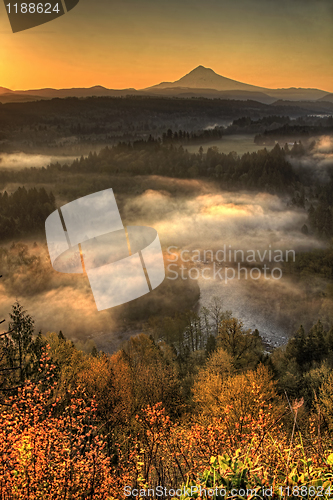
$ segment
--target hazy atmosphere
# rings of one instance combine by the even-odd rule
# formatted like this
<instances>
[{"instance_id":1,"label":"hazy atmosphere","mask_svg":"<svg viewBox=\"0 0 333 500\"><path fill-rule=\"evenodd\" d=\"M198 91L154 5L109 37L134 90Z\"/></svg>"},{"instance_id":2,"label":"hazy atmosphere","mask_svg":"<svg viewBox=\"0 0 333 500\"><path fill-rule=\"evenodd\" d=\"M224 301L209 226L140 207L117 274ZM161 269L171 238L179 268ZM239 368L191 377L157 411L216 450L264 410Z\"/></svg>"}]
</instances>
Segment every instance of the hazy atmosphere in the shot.
<instances>
[{"instance_id":1,"label":"hazy atmosphere","mask_svg":"<svg viewBox=\"0 0 333 500\"><path fill-rule=\"evenodd\" d=\"M331 499L333 490L333 8L332 0L172 0L168 2L85 0L13 3L4 1L0 7L0 498L11 500L121 500L138 498L240 500Z\"/></svg>"}]
</instances>

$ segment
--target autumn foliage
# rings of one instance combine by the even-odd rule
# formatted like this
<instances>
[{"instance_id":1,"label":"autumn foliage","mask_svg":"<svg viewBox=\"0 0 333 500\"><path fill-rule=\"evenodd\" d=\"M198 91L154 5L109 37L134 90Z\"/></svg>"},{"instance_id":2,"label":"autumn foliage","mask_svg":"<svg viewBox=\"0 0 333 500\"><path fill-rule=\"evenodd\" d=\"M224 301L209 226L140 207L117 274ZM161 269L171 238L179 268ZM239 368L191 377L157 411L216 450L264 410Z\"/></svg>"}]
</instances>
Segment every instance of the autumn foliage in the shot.
<instances>
[{"instance_id":1,"label":"autumn foliage","mask_svg":"<svg viewBox=\"0 0 333 500\"><path fill-rule=\"evenodd\" d=\"M53 396L57 383L52 381L52 372L54 368L49 357L45 352L40 363L40 369L44 376L36 383L27 382L22 388L18 388L17 395L11 397L5 402L6 408L0 415L0 444L1 466L0 487L2 498L29 499L46 498L50 499L69 498L75 499L88 498L105 499L111 488L111 478L109 474L109 459L104 453L105 444L99 435L96 418L96 405L94 400L87 402L84 394L78 389L68 394L66 404Z\"/></svg>"},{"instance_id":2,"label":"autumn foliage","mask_svg":"<svg viewBox=\"0 0 333 500\"><path fill-rule=\"evenodd\" d=\"M332 487L333 444L330 433L332 426L332 377L323 367L317 370L324 378L311 407L303 397L296 400L283 393L269 363L264 359L255 361L248 351L236 356L228 348L226 330L232 325L236 335L243 335L240 324L225 318L222 341L210 354L191 353L188 364L180 364L176 350L164 342L157 342L143 334L131 339L121 350L111 356L102 353L84 354L62 335L50 334L38 340L38 350L31 335L26 352L20 351L19 377L16 370L15 337L20 344L25 331L21 324L12 338L13 345L3 339L1 346L3 354L8 345L12 345L12 369L3 362L1 376L7 378L2 388L0 423L0 498L4 500L71 499L115 500L126 498L124 487L128 486L147 496L147 490L162 485L168 488L193 487L213 488L221 485L228 491L233 488L254 488L255 494L237 495L241 498L262 497L262 488L271 488L274 497L285 497L285 488L291 488L289 496L310 498L317 495L297 494L297 488L305 485L323 489L323 497L329 497L327 488ZM32 323L26 320L25 327L30 336ZM249 336L244 340L243 347L254 342ZM16 323L24 312L16 308ZM191 396L187 395L191 380ZM41 353L38 363L32 362ZM186 498L200 498L195 494Z\"/></svg>"}]
</instances>

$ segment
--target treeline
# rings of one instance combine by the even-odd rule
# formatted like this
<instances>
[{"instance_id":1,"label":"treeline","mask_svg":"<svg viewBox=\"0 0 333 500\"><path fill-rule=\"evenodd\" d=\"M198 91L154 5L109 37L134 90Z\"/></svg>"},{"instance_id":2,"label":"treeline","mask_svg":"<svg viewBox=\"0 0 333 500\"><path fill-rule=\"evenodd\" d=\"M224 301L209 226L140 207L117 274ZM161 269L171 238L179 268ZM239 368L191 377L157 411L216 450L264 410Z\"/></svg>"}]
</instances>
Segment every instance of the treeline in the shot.
<instances>
[{"instance_id":1,"label":"treeline","mask_svg":"<svg viewBox=\"0 0 333 500\"><path fill-rule=\"evenodd\" d=\"M101 97L53 99L33 102L0 104L0 126L1 136L11 142L17 141L18 134L22 141L27 140L31 146L43 139L49 143L55 145L59 137L68 137L75 133L79 135L87 133L99 134L112 133L118 131L125 133L129 131L160 133L168 128L193 131L198 129L198 124L202 127L209 126L213 123L219 123L241 117L250 114L261 117L285 112L285 108L268 105L253 101L249 102L244 101L197 98L192 99L134 96L123 97ZM290 113L307 115L307 111L296 106L290 109ZM47 137L44 131L47 126Z\"/></svg>"},{"instance_id":2,"label":"treeline","mask_svg":"<svg viewBox=\"0 0 333 500\"><path fill-rule=\"evenodd\" d=\"M318 136L327 134L331 135L333 132L333 124L331 119L331 123L328 127L323 126L309 125L292 125L288 123L279 128L275 128L272 130L266 130L261 134L255 135L254 142L259 145L270 144L274 144L274 142L288 138L292 140L296 137L298 138L301 137L310 138L314 136Z\"/></svg>"},{"instance_id":3,"label":"treeline","mask_svg":"<svg viewBox=\"0 0 333 500\"><path fill-rule=\"evenodd\" d=\"M257 142L257 138L262 136L259 134L264 134L266 130L277 129L283 125L288 124L293 121L289 116L279 115L268 115L270 116L260 117L244 116L240 118L234 119L232 123L225 129L225 134L257 134L254 142L260 144L260 142Z\"/></svg>"},{"instance_id":4,"label":"treeline","mask_svg":"<svg viewBox=\"0 0 333 500\"><path fill-rule=\"evenodd\" d=\"M195 144L208 142L221 139L223 135L223 127L217 127L216 127L196 132L189 132L184 130L174 131L168 129L166 133L163 133L162 138L162 143L165 144L177 143L185 145L188 144Z\"/></svg>"},{"instance_id":5,"label":"treeline","mask_svg":"<svg viewBox=\"0 0 333 500\"><path fill-rule=\"evenodd\" d=\"M55 163L39 169L33 168L16 171L0 170L0 183L17 182L32 182L36 183L49 182L56 183L61 178L61 185L65 184L64 179L71 174L94 174L97 179L98 174L114 176L158 175L179 178L195 178L199 177L217 179L223 189L258 189L273 193L285 193L292 192L295 184L299 180L287 159L284 150L278 144L270 151L264 149L257 152L247 153L240 157L233 152L227 154L219 152L217 147L210 147L205 154L201 149L198 153L190 153L181 146L172 145L162 145L159 140L151 137L146 141L142 140L131 143L120 143L116 146L103 148L99 153L92 152L86 157L74 160L71 165Z\"/></svg>"},{"instance_id":6,"label":"treeline","mask_svg":"<svg viewBox=\"0 0 333 500\"><path fill-rule=\"evenodd\" d=\"M66 165L52 164L47 167L45 174L45 178L53 173L58 172L86 173L91 172L98 173L130 175L159 175L180 178L191 178L202 177L219 179L223 188L235 188L258 189L274 193L287 192L298 179L287 160L283 149L277 144L270 152L265 149L257 152L244 154L240 157L234 153L220 153L216 147L208 148L206 155L201 151L197 154L191 154L182 147L160 145L158 140L152 138L148 141L137 141L132 144L122 143L112 148L106 147L98 153L90 153L88 157L75 160L70 166ZM0 179L8 173L0 172ZM29 176L29 171L27 170L21 174Z\"/></svg>"},{"instance_id":7,"label":"treeline","mask_svg":"<svg viewBox=\"0 0 333 500\"><path fill-rule=\"evenodd\" d=\"M312 133L313 135L330 133L333 127L333 116L317 116L313 115L301 116L293 119L288 116L274 114L269 116L260 117L246 116L233 120L232 124L225 129L225 134L235 134L239 133L252 134L256 134L255 139L255 144L274 144L274 140L280 140L284 137L288 136L292 138L299 135L308 135Z\"/></svg>"},{"instance_id":8,"label":"treeline","mask_svg":"<svg viewBox=\"0 0 333 500\"><path fill-rule=\"evenodd\" d=\"M291 149L287 144L282 148L277 144L270 152L265 149L239 156L235 153L223 154L215 147L208 148L205 154L201 147L198 153L190 153L181 146L174 144L165 145L151 136L146 140L120 143L116 146L103 148L99 153L95 152L76 160L70 165L51 164L40 169L33 168L16 171L0 170L0 183L48 183L57 184L58 193L67 198L74 189L76 197L82 196L93 190L98 191L108 186L108 178L112 179L113 186L121 181L125 184L125 177L155 175L178 178L204 178L216 180L222 189L251 189L264 191L275 194L291 194L292 204L309 210L309 218L302 232L314 232L322 237L329 238L333 233L332 221L333 191L332 181L325 185L318 185L307 178L307 172L296 174L288 160L289 156L301 156L309 150L300 142L295 142ZM20 236L44 228L45 219L55 208L54 196L43 189L30 189L20 188L11 195L3 193L0 198L0 234L4 237Z\"/></svg>"},{"instance_id":9,"label":"treeline","mask_svg":"<svg viewBox=\"0 0 333 500\"><path fill-rule=\"evenodd\" d=\"M176 334L170 335L170 318L159 324L149 324L145 333L133 337L111 356L92 348L89 355L81 351L61 332L35 335L33 320L18 303L14 304L8 328L0 337L0 492L3 497L33 500L46 495L50 500L66 497L75 499L110 500L148 496L147 491L163 485L161 498L165 500L176 496L168 490L189 487L190 494L177 495L182 499L197 499L195 486L224 488L229 492L220 498L230 498L231 487L252 488L259 494L263 488L272 488L272 497L282 497L279 488L299 488L306 482L308 487L326 486L321 496L329 499L328 489L333 487L331 471L333 416L333 330L319 322L307 332L301 327L284 348L276 349L272 355L265 354L258 332L245 331L240 322L216 302L205 313L209 318L215 343L207 350L207 342L196 344L189 334L189 350L182 354L175 344ZM192 317L187 328L197 320ZM296 489L291 497L298 497ZM302 496L310 500L310 493Z\"/></svg>"},{"instance_id":10,"label":"treeline","mask_svg":"<svg viewBox=\"0 0 333 500\"><path fill-rule=\"evenodd\" d=\"M270 126L274 124L285 124L290 122L291 120L289 116L272 115L266 117L260 118L256 120L253 119L249 116L242 117L234 120L231 126L246 127L250 125L259 125Z\"/></svg>"},{"instance_id":11,"label":"treeline","mask_svg":"<svg viewBox=\"0 0 333 500\"><path fill-rule=\"evenodd\" d=\"M6 190L0 194L0 234L3 239L23 236L29 234L39 232L45 228L45 220L55 209L55 198L52 192L48 192L43 188L38 189L34 188L26 190L26 187L20 187L9 195Z\"/></svg>"},{"instance_id":12,"label":"treeline","mask_svg":"<svg viewBox=\"0 0 333 500\"><path fill-rule=\"evenodd\" d=\"M278 125L286 125L299 127L304 126L313 126L317 127L328 128L333 127L333 116L317 116L312 114L304 116L300 116L293 119L288 116L278 115L274 114L276 115L272 115L254 119L250 116L245 116L238 118L234 120L230 127L235 126L241 127L245 128L251 125L262 125L268 127Z\"/></svg>"}]
</instances>

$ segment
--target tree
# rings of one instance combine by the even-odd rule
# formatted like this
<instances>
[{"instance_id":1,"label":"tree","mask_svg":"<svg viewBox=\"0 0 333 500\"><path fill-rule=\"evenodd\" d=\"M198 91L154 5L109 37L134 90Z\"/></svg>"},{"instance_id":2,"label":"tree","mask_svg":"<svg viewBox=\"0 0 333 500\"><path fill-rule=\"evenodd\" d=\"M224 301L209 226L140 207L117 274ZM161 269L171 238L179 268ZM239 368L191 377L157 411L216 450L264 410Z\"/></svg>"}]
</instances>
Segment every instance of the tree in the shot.
<instances>
[{"instance_id":1,"label":"tree","mask_svg":"<svg viewBox=\"0 0 333 500\"><path fill-rule=\"evenodd\" d=\"M307 349L310 360L318 363L322 361L327 354L327 349L325 341L327 334L324 330L323 323L319 320L310 330L307 339Z\"/></svg>"},{"instance_id":2,"label":"tree","mask_svg":"<svg viewBox=\"0 0 333 500\"><path fill-rule=\"evenodd\" d=\"M306 335L303 326L301 325L294 336L288 342L286 349L286 356L289 358L295 358L297 364L301 368L304 363L308 362L308 355L306 345Z\"/></svg>"},{"instance_id":3,"label":"tree","mask_svg":"<svg viewBox=\"0 0 333 500\"><path fill-rule=\"evenodd\" d=\"M332 432L333 426L333 374L329 373L326 378L322 383L319 393L319 402L322 409L329 428Z\"/></svg>"},{"instance_id":4,"label":"tree","mask_svg":"<svg viewBox=\"0 0 333 500\"><path fill-rule=\"evenodd\" d=\"M33 338L34 326L34 322L31 316L24 311L22 306L16 301L12 308L12 312L10 315L11 320L9 324L9 328L11 331L10 335L11 339L10 348L11 363L17 362L19 367L20 382L22 383L31 373L33 367L34 355L34 343Z\"/></svg>"},{"instance_id":5,"label":"tree","mask_svg":"<svg viewBox=\"0 0 333 500\"><path fill-rule=\"evenodd\" d=\"M0 412L0 489L2 498L30 499L45 498L52 500L61 498L102 500L109 498L115 483L110 472L110 460L105 454L105 441L97 433L96 405L94 400L87 401L84 393L77 390L71 393L66 409L60 413L61 402L54 400L53 393L55 385L50 382L46 388L38 383L26 382L20 392L11 399L11 409ZM47 379L52 379L52 369L51 361L46 352L40 361L40 369L46 372Z\"/></svg>"},{"instance_id":6,"label":"tree","mask_svg":"<svg viewBox=\"0 0 333 500\"><path fill-rule=\"evenodd\" d=\"M119 397L119 403L117 409L123 421L128 423L143 407L161 402L167 413L171 414L179 412L182 406L181 388L178 380L174 353L171 347L162 342L157 345L151 338L144 334L140 334L125 343L123 349L111 356L111 366L113 373L113 383L115 392Z\"/></svg>"},{"instance_id":7,"label":"tree","mask_svg":"<svg viewBox=\"0 0 333 500\"><path fill-rule=\"evenodd\" d=\"M222 320L217 338L217 343L219 347L221 347L232 356L235 368L239 368L247 366L250 364L259 360L260 356L263 352L261 338L257 329L253 332L249 330L244 331L242 322L235 318L231 318Z\"/></svg>"},{"instance_id":8,"label":"tree","mask_svg":"<svg viewBox=\"0 0 333 500\"><path fill-rule=\"evenodd\" d=\"M218 404L223 384L226 378L234 372L233 361L232 357L221 347L210 355L205 366L200 370L195 379L193 387L194 400L199 406L199 411L205 414L217 414L219 408Z\"/></svg>"},{"instance_id":9,"label":"tree","mask_svg":"<svg viewBox=\"0 0 333 500\"><path fill-rule=\"evenodd\" d=\"M214 334L217 335L219 331L219 327L221 322L226 319L231 319L232 312L228 310L223 312L223 302L221 298L217 296L213 296L207 308L209 316L212 318Z\"/></svg>"},{"instance_id":10,"label":"tree","mask_svg":"<svg viewBox=\"0 0 333 500\"><path fill-rule=\"evenodd\" d=\"M10 315L9 330L0 336L1 358L2 367L0 372L8 374L2 382L2 390L13 390L20 386L29 378L38 373L38 363L45 342L40 332L35 340L33 337L34 329L34 322L31 316L25 312L23 308L17 301L12 307L12 312Z\"/></svg>"},{"instance_id":11,"label":"tree","mask_svg":"<svg viewBox=\"0 0 333 500\"><path fill-rule=\"evenodd\" d=\"M259 365L256 370L250 370L245 373L234 375L232 371L232 363L226 352L220 349L212 357L210 362L199 376L194 388L194 399L199 406L199 414L209 415L209 422L213 421L212 417L220 417L220 425L225 428L225 437L232 442L243 440L246 435L250 441L254 428L264 433L266 428L271 424L280 408L278 403L273 411L273 402L278 402L275 383L267 367ZM220 360L222 367L220 368L216 364Z\"/></svg>"},{"instance_id":12,"label":"tree","mask_svg":"<svg viewBox=\"0 0 333 500\"><path fill-rule=\"evenodd\" d=\"M324 359L327 354L328 347L326 341L328 334L324 330L323 325L319 319L318 322L312 327L307 335L306 334L302 325L300 327L293 338L290 339L286 348L286 355L290 358L294 358L301 372L305 372L311 368L313 362L319 363Z\"/></svg>"},{"instance_id":13,"label":"tree","mask_svg":"<svg viewBox=\"0 0 333 500\"><path fill-rule=\"evenodd\" d=\"M11 332L10 331L6 331L0 334L0 373L2 377L0 384L0 390L3 392L7 392L11 388L7 389L15 376L16 370L19 370L20 367L17 365L13 365L9 363L10 359L9 354L10 352L8 348L10 345L10 340L9 336ZM0 324L4 324L5 320L1 320Z\"/></svg>"}]
</instances>

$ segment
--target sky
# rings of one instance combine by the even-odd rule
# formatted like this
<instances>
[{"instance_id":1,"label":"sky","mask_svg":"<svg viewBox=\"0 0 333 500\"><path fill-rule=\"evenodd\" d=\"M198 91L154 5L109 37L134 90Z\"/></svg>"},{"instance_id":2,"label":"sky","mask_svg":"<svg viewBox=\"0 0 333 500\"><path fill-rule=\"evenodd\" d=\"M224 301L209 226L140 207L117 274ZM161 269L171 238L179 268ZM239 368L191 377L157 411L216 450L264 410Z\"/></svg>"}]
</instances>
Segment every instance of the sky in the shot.
<instances>
[{"instance_id":1,"label":"sky","mask_svg":"<svg viewBox=\"0 0 333 500\"><path fill-rule=\"evenodd\" d=\"M271 88L296 87L319 88L333 93L333 0L167 0L80 0L79 4L65 15L46 24L18 33L12 34L4 3L0 3L0 86L13 89L88 87L99 84L112 89L131 88L141 89L164 81L175 81L199 65L211 68L220 75L254 85Z\"/></svg>"}]
</instances>

